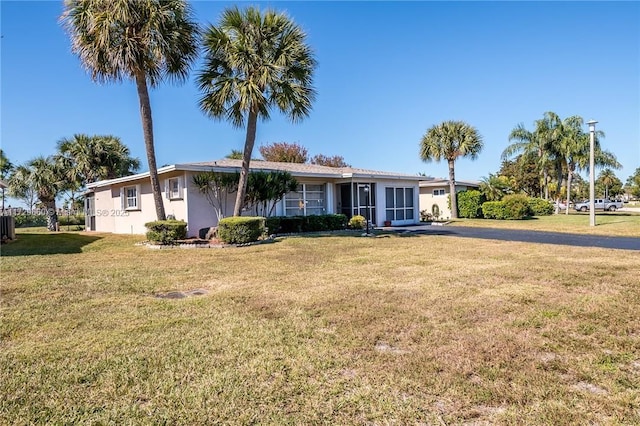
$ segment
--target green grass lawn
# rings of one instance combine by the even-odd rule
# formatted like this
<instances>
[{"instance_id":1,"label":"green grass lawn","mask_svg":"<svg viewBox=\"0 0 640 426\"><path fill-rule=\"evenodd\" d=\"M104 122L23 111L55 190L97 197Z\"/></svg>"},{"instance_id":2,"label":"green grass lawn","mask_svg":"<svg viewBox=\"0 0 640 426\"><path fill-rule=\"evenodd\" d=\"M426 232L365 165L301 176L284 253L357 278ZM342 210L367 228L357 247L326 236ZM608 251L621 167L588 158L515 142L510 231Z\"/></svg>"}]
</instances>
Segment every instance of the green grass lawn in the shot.
<instances>
[{"instance_id":1,"label":"green grass lawn","mask_svg":"<svg viewBox=\"0 0 640 426\"><path fill-rule=\"evenodd\" d=\"M133 245L142 237L83 233L39 233L20 231L19 240L2 246L0 300L0 424L479 424L640 424L640 289L637 252L456 238L447 236L314 236L279 239L274 243L241 248L153 250ZM157 298L156 294L201 289L204 295L178 299Z\"/></svg>"},{"instance_id":2,"label":"green grass lawn","mask_svg":"<svg viewBox=\"0 0 640 426\"><path fill-rule=\"evenodd\" d=\"M591 228L589 213L570 212L569 216L563 214L537 217L525 220L500 220L478 219L457 219L452 222L453 225L464 226L485 227L515 229L522 229L583 234L635 237L640 237L640 213L630 212L596 212L596 226Z\"/></svg>"}]
</instances>

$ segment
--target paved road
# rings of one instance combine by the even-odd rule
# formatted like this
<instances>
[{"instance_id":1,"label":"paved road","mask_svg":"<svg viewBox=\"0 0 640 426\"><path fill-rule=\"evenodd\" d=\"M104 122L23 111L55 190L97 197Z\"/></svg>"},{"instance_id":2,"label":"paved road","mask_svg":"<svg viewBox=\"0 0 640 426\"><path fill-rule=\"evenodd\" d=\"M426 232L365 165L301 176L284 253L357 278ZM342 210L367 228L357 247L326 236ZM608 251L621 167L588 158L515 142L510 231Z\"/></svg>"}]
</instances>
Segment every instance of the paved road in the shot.
<instances>
[{"instance_id":1,"label":"paved road","mask_svg":"<svg viewBox=\"0 0 640 426\"><path fill-rule=\"evenodd\" d=\"M619 249L626 250L640 250L640 238L626 237L616 237L550 232L468 227L451 225L445 226L417 225L413 226L386 228L402 233L406 233L430 235L445 235L461 237L538 243L563 245Z\"/></svg>"}]
</instances>

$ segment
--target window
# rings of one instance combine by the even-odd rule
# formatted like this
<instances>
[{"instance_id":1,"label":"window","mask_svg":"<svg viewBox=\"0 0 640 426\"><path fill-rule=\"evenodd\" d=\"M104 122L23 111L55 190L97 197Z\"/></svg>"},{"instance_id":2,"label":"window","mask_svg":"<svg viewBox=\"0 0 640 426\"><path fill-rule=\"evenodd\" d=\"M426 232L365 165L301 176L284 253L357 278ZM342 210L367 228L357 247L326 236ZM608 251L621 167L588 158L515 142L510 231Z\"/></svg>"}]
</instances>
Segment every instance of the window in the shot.
<instances>
[{"instance_id":1,"label":"window","mask_svg":"<svg viewBox=\"0 0 640 426\"><path fill-rule=\"evenodd\" d=\"M414 188L385 188L386 201L385 203L386 209L385 216L386 220L391 221L396 220L400 221L405 220L414 220Z\"/></svg>"},{"instance_id":2,"label":"window","mask_svg":"<svg viewBox=\"0 0 640 426\"><path fill-rule=\"evenodd\" d=\"M139 184L134 186L128 186L121 189L121 204L123 210L140 210L140 188Z\"/></svg>"},{"instance_id":3,"label":"window","mask_svg":"<svg viewBox=\"0 0 640 426\"><path fill-rule=\"evenodd\" d=\"M433 196L442 196L446 195L445 190L446 189L436 189L434 190L433 191Z\"/></svg>"},{"instance_id":4,"label":"window","mask_svg":"<svg viewBox=\"0 0 640 426\"><path fill-rule=\"evenodd\" d=\"M304 216L313 215L320 215L326 213L325 202L325 186L322 184L299 184L295 192L290 192L284 195L285 213L286 216L293 216L300 215Z\"/></svg>"},{"instance_id":5,"label":"window","mask_svg":"<svg viewBox=\"0 0 640 426\"><path fill-rule=\"evenodd\" d=\"M170 200L182 199L182 186L180 178L176 177L177 178L171 178L167 180L166 189L166 197Z\"/></svg>"}]
</instances>

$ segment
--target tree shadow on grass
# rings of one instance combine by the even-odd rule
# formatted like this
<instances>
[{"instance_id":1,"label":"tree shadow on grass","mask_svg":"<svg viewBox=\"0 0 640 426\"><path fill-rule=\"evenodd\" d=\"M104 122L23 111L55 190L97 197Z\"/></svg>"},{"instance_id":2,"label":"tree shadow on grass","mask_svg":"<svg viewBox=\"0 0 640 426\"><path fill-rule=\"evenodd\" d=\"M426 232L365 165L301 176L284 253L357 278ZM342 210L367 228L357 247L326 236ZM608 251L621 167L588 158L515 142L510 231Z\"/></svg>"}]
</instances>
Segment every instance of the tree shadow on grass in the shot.
<instances>
[{"instance_id":1,"label":"tree shadow on grass","mask_svg":"<svg viewBox=\"0 0 640 426\"><path fill-rule=\"evenodd\" d=\"M83 247L102 238L98 236L75 233L58 232L60 233L19 233L15 241L5 244L0 247L0 256L4 257L15 256L43 255L81 253Z\"/></svg>"}]
</instances>

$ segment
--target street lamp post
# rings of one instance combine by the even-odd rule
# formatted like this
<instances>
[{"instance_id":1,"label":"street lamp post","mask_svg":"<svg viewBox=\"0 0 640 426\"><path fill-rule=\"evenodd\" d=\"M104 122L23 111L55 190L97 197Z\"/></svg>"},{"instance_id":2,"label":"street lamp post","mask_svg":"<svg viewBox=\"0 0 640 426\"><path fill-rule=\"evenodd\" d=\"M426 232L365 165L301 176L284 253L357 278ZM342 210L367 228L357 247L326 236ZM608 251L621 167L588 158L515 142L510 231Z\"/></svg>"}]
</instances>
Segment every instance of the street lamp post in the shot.
<instances>
[{"instance_id":1,"label":"street lamp post","mask_svg":"<svg viewBox=\"0 0 640 426\"><path fill-rule=\"evenodd\" d=\"M598 122L594 120L590 120L587 124L589 125L590 139L590 150L589 171L589 175L590 183L589 181L590 199L589 205L590 219L590 226L596 226L595 213L595 169L594 149L595 141L595 124Z\"/></svg>"},{"instance_id":2,"label":"street lamp post","mask_svg":"<svg viewBox=\"0 0 640 426\"><path fill-rule=\"evenodd\" d=\"M368 237L369 233L369 214L370 216L369 209L369 191L370 189L368 184L364 186L364 190L366 195L366 234Z\"/></svg>"}]
</instances>

